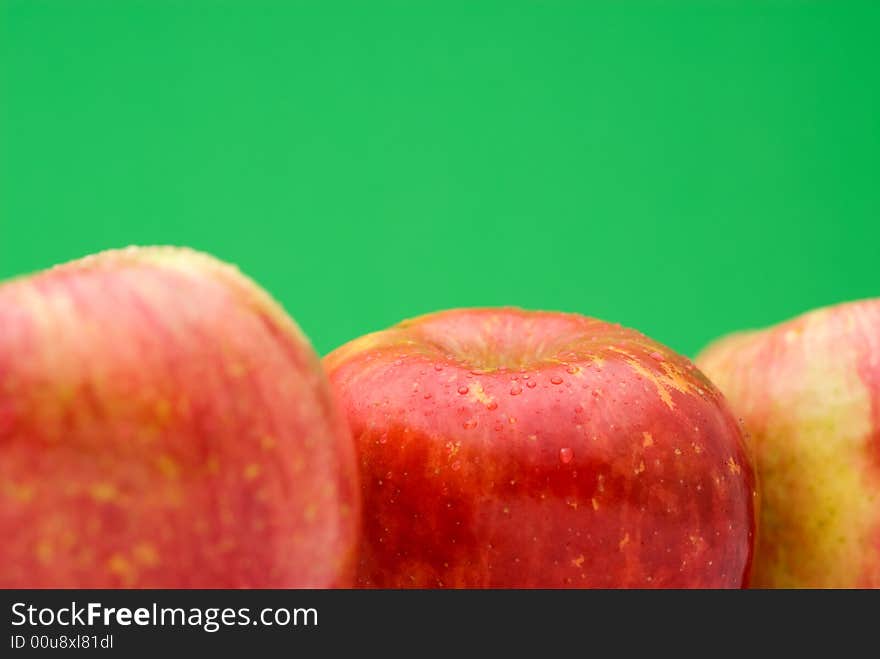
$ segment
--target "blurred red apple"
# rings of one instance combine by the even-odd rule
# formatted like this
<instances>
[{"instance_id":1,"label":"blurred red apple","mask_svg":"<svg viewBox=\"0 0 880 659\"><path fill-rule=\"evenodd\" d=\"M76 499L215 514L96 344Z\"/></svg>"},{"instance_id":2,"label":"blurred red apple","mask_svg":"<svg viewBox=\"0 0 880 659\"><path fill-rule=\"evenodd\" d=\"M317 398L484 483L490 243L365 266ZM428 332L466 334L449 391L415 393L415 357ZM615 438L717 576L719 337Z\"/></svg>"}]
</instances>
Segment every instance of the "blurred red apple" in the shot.
<instances>
[{"instance_id":1,"label":"blurred red apple","mask_svg":"<svg viewBox=\"0 0 880 659\"><path fill-rule=\"evenodd\" d=\"M766 330L736 334L714 343L698 359L699 364L724 392L736 413L743 416L753 444L763 496L753 584L762 587L880 587L880 298L816 310Z\"/></svg>"},{"instance_id":2,"label":"blurred red apple","mask_svg":"<svg viewBox=\"0 0 880 659\"><path fill-rule=\"evenodd\" d=\"M175 248L128 249L90 257L0 286L0 534L0 587L201 587L302 587L350 585L359 512L354 453L346 427L335 411L318 358L295 324L269 296L236 270L203 254Z\"/></svg>"},{"instance_id":3,"label":"blurred red apple","mask_svg":"<svg viewBox=\"0 0 880 659\"><path fill-rule=\"evenodd\" d=\"M754 526L754 479L738 425L713 385L684 358L635 331L577 315L504 309L466 309L431 314L353 341L324 358L332 386L353 431L361 465L365 535L356 583L369 587L742 587L750 564Z\"/></svg>"}]
</instances>

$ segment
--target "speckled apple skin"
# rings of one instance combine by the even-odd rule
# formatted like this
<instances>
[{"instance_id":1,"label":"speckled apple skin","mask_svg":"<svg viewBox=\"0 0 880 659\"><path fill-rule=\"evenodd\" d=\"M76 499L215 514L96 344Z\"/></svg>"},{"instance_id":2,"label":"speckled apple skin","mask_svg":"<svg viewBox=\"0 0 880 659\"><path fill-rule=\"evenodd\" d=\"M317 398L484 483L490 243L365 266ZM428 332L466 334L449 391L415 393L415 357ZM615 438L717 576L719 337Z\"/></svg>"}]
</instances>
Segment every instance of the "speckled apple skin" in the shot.
<instances>
[{"instance_id":1,"label":"speckled apple skin","mask_svg":"<svg viewBox=\"0 0 880 659\"><path fill-rule=\"evenodd\" d=\"M700 366L727 395L735 412L744 418L756 458L763 498L753 584L760 587L880 587L880 298L819 309L763 331L744 332L716 341L697 358Z\"/></svg>"},{"instance_id":2,"label":"speckled apple skin","mask_svg":"<svg viewBox=\"0 0 880 659\"><path fill-rule=\"evenodd\" d=\"M633 330L577 315L504 309L462 309L428 315L350 342L324 358L331 383L354 435L361 467L365 535L356 580L361 587L565 588L570 587L742 587L747 581L754 539L755 481L739 426L715 387L685 358Z\"/></svg>"},{"instance_id":3,"label":"speckled apple skin","mask_svg":"<svg viewBox=\"0 0 880 659\"><path fill-rule=\"evenodd\" d=\"M344 423L336 412L318 358L295 324L268 295L235 269L201 253L175 248L133 248L103 253L0 285L0 562L0 587L7 588L265 588L346 586L351 583L358 529L359 506L353 445Z\"/></svg>"}]
</instances>

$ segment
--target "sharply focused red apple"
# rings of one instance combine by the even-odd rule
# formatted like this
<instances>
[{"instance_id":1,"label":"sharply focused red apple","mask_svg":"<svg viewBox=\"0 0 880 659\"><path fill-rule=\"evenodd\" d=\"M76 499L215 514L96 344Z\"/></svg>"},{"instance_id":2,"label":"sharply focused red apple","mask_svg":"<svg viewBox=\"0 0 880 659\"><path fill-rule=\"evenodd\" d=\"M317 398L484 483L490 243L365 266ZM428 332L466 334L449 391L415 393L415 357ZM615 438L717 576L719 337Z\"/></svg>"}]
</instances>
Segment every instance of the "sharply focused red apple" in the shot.
<instances>
[{"instance_id":1,"label":"sharply focused red apple","mask_svg":"<svg viewBox=\"0 0 880 659\"><path fill-rule=\"evenodd\" d=\"M698 359L700 365L725 393L736 413L743 416L752 441L763 495L759 539L755 560L754 585L765 587L880 587L880 298L816 310L766 330L736 334L714 343Z\"/></svg>"},{"instance_id":2,"label":"sharply focused red apple","mask_svg":"<svg viewBox=\"0 0 880 659\"><path fill-rule=\"evenodd\" d=\"M428 315L353 341L324 358L331 383L354 434L361 467L365 536L358 568L357 585L377 587L742 587L749 569L754 533L754 478L739 427L717 390L688 360L635 331L577 315L504 309L464 309Z\"/></svg>"},{"instance_id":3,"label":"sharply focused red apple","mask_svg":"<svg viewBox=\"0 0 880 659\"><path fill-rule=\"evenodd\" d=\"M233 268L197 252L171 248L130 249L104 253L0 285L0 556L0 587L292 587L350 585L359 517L355 459L350 437L334 407L318 358L295 324L267 294Z\"/></svg>"}]
</instances>

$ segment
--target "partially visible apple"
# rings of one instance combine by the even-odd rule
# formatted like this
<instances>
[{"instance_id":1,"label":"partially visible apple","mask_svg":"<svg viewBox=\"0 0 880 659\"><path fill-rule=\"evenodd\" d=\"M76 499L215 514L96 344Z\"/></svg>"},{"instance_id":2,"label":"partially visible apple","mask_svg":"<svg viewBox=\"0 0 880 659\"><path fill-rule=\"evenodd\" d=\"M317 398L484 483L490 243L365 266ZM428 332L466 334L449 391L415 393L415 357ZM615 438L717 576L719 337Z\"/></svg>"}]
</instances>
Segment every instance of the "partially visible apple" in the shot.
<instances>
[{"instance_id":1,"label":"partially visible apple","mask_svg":"<svg viewBox=\"0 0 880 659\"><path fill-rule=\"evenodd\" d=\"M717 390L687 359L635 331L578 315L503 309L462 309L428 315L353 341L324 358L332 386L353 431L360 458L365 534L356 583L364 587L741 587L746 580L752 552L754 524L754 479L739 427Z\"/></svg>"},{"instance_id":2,"label":"partially visible apple","mask_svg":"<svg viewBox=\"0 0 880 659\"><path fill-rule=\"evenodd\" d=\"M233 268L189 249L134 248L100 254L0 285L0 550L0 588L200 587L297 587L350 585L359 515L355 460L349 433L335 410L318 358L295 324L267 294Z\"/></svg>"},{"instance_id":3,"label":"partially visible apple","mask_svg":"<svg viewBox=\"0 0 880 659\"><path fill-rule=\"evenodd\" d=\"M736 413L743 416L754 447L762 492L759 539L755 562L754 585L764 587L880 587L880 298L819 309L766 330L741 333L719 340L698 357L698 364L724 392Z\"/></svg>"}]
</instances>

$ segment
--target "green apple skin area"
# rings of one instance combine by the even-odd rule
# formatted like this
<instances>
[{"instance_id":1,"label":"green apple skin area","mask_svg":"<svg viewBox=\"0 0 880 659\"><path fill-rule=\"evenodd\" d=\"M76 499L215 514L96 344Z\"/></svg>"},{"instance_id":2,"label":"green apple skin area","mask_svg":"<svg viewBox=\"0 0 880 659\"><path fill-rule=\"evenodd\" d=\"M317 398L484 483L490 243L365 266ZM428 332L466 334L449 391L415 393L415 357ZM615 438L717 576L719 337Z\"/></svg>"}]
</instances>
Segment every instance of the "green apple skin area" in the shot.
<instances>
[{"instance_id":1,"label":"green apple skin area","mask_svg":"<svg viewBox=\"0 0 880 659\"><path fill-rule=\"evenodd\" d=\"M698 365L724 392L736 414L743 417L758 469L762 500L753 584L762 587L880 588L880 299L870 299L816 310L765 330L736 333L709 346L697 359Z\"/></svg>"}]
</instances>

